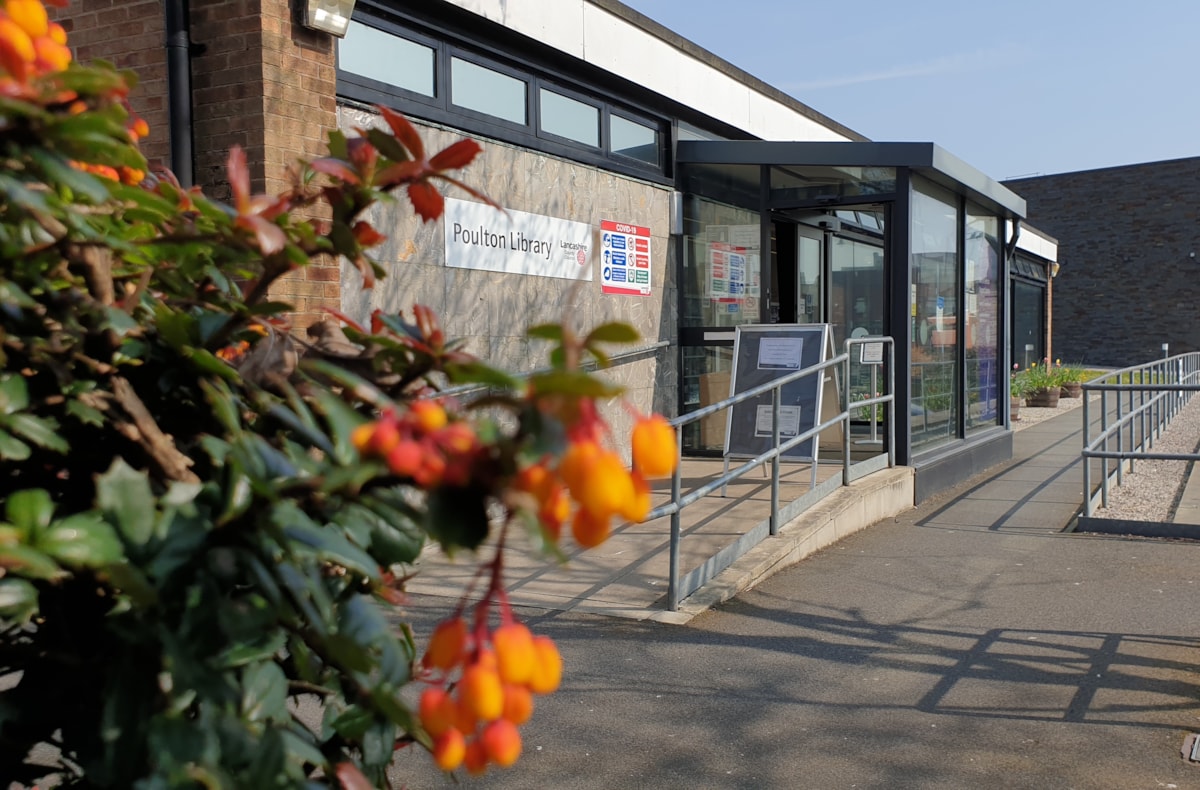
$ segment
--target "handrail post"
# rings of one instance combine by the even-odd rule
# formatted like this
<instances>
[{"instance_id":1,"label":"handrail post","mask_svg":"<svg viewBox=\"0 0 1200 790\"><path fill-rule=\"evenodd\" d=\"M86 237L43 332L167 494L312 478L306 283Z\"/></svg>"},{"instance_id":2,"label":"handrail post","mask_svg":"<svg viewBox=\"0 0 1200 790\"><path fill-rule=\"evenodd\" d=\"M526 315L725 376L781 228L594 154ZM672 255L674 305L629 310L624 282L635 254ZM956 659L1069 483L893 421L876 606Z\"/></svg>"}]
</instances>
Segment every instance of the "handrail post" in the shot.
<instances>
[{"instance_id":1,"label":"handrail post","mask_svg":"<svg viewBox=\"0 0 1200 790\"><path fill-rule=\"evenodd\" d=\"M851 451L850 422L849 416L850 402L851 350L853 343L852 339L846 339L844 346L847 358L846 358L843 378L844 384L841 395L841 410L845 415L842 423L843 477L842 485L847 487L850 483ZM873 422L874 418L875 405L870 406ZM874 373L874 366L871 371Z\"/></svg>"},{"instance_id":2,"label":"handrail post","mask_svg":"<svg viewBox=\"0 0 1200 790\"><path fill-rule=\"evenodd\" d=\"M1116 437L1118 458L1117 459L1116 478L1118 487L1123 484L1124 459L1121 457L1124 451L1124 428L1121 424L1123 413L1122 393L1118 389L1116 400L1116 412L1115 416L1117 423Z\"/></svg>"},{"instance_id":3,"label":"handrail post","mask_svg":"<svg viewBox=\"0 0 1200 790\"><path fill-rule=\"evenodd\" d=\"M668 598L668 610L673 612L678 610L678 592L681 530L681 510L679 503L681 492L682 458L678 457L681 453L682 441L682 431L681 426L675 426L676 440L677 463L672 478L672 501L677 507L671 515L670 528Z\"/></svg>"},{"instance_id":4,"label":"handrail post","mask_svg":"<svg viewBox=\"0 0 1200 790\"><path fill-rule=\"evenodd\" d=\"M779 526L779 491L780 469L780 413L782 397L782 386L776 386L772 391L772 432L774 451L772 459L771 506L769 525L769 533L772 537L778 534Z\"/></svg>"},{"instance_id":5,"label":"handrail post","mask_svg":"<svg viewBox=\"0 0 1200 790\"><path fill-rule=\"evenodd\" d=\"M1101 507L1107 507L1109 502L1109 468L1110 460L1107 456L1109 442L1107 396L1107 390L1101 390L1101 423L1102 451L1106 454L1102 456Z\"/></svg>"},{"instance_id":6,"label":"handrail post","mask_svg":"<svg viewBox=\"0 0 1200 790\"><path fill-rule=\"evenodd\" d=\"M1091 488L1091 469L1092 459L1084 454L1082 458L1082 468L1085 503L1085 515L1090 518L1093 514L1093 502ZM1085 384L1082 394L1083 401L1081 405L1082 409L1083 431L1083 450L1086 452L1090 444L1089 392Z\"/></svg>"}]
</instances>

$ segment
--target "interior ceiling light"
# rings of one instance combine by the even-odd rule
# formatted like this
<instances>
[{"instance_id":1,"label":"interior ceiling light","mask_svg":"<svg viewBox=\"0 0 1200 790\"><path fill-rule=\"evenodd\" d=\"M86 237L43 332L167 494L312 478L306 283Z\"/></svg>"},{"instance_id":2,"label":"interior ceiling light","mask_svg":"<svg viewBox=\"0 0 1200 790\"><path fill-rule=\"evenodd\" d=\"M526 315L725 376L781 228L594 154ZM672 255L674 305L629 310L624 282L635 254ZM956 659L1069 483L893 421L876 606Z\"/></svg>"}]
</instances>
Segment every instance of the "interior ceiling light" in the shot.
<instances>
[{"instance_id":1,"label":"interior ceiling light","mask_svg":"<svg viewBox=\"0 0 1200 790\"><path fill-rule=\"evenodd\" d=\"M329 33L340 38L345 36L356 0L305 0L305 10L304 25L309 28Z\"/></svg>"}]
</instances>

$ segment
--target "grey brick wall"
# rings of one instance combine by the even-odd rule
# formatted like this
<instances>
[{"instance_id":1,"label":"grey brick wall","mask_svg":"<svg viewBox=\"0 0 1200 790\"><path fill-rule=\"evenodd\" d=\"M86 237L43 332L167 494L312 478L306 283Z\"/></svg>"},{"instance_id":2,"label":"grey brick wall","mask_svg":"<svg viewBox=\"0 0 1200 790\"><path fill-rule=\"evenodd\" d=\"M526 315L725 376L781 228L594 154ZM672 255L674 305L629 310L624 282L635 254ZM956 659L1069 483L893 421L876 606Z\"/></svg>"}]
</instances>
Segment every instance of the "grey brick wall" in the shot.
<instances>
[{"instance_id":1,"label":"grey brick wall","mask_svg":"<svg viewBox=\"0 0 1200 790\"><path fill-rule=\"evenodd\" d=\"M1058 239L1061 270L1054 283L1052 348L1063 362L1125 367L1160 357L1162 343L1169 343L1171 354L1200 350L1200 157L1006 181L1005 185L1027 199L1029 223Z\"/></svg>"}]
</instances>

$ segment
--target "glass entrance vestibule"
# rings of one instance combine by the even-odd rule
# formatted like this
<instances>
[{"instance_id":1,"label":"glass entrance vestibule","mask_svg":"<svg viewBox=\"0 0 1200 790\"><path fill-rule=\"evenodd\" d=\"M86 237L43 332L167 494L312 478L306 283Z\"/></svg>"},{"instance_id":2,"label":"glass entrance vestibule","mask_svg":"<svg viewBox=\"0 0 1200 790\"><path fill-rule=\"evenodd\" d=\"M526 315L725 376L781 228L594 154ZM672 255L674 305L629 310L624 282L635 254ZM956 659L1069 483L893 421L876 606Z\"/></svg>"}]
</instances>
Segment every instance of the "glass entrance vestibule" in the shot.
<instances>
[{"instance_id":1,"label":"glass entrance vestibule","mask_svg":"<svg viewBox=\"0 0 1200 790\"><path fill-rule=\"evenodd\" d=\"M682 194L682 231L678 258L682 413L728 396L735 328L742 323L830 323L837 353L847 337L891 335L896 347L896 459L917 469L917 501L1011 455L1011 433L1007 430L1008 370L1011 364L1008 278L1013 242L1004 235L1025 213L1022 198L934 145L926 143L819 143L744 141L680 141L676 154L678 188ZM724 419L701 421L684 438L685 451L698 454L720 452L724 441ZM850 398L868 397L870 384L851 371Z\"/></svg>"}]
</instances>

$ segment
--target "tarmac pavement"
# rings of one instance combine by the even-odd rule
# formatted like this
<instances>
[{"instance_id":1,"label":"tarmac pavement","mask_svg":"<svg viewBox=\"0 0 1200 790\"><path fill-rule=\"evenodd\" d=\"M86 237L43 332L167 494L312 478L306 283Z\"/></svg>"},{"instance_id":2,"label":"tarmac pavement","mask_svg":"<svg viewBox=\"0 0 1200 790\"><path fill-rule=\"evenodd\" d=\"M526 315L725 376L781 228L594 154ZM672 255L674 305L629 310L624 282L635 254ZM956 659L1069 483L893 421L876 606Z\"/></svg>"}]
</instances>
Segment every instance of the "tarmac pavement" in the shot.
<instances>
[{"instance_id":1,"label":"tarmac pavement","mask_svg":"<svg viewBox=\"0 0 1200 790\"><path fill-rule=\"evenodd\" d=\"M1197 612L1200 607L1200 543L1064 533L1082 504L1079 416L1069 413L1016 434L1014 459L931 502L855 534L681 625L529 607L520 616L558 642L566 663L563 688L539 701L533 719L524 727L525 751L517 766L465 784L495 788L1200 788L1200 768L1179 755L1186 735L1200 730ZM402 787L453 787L453 782L431 770L428 755L401 752L395 768ZM418 596L407 614L425 634L447 609L445 598Z\"/></svg>"}]
</instances>

